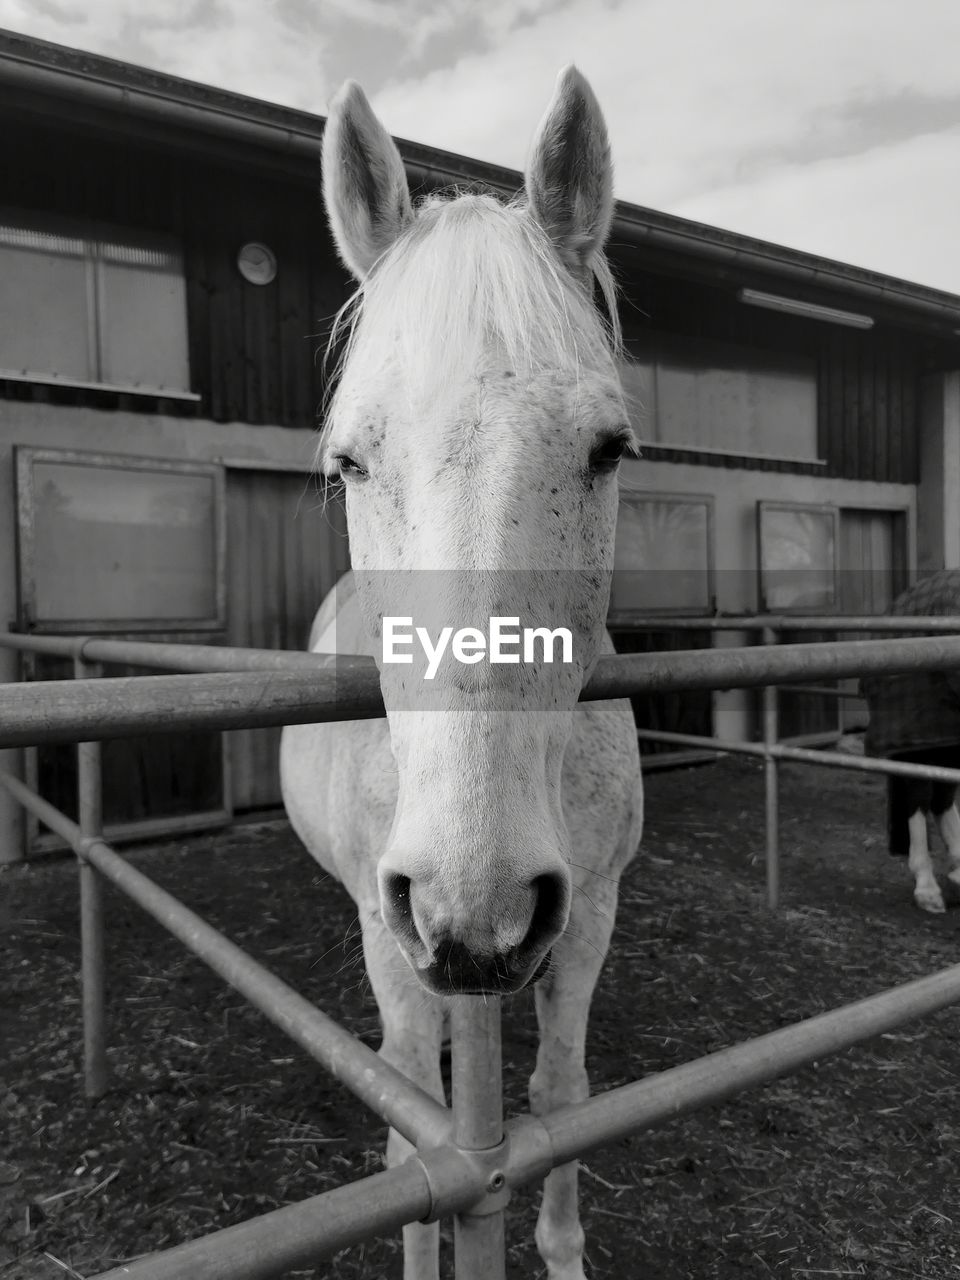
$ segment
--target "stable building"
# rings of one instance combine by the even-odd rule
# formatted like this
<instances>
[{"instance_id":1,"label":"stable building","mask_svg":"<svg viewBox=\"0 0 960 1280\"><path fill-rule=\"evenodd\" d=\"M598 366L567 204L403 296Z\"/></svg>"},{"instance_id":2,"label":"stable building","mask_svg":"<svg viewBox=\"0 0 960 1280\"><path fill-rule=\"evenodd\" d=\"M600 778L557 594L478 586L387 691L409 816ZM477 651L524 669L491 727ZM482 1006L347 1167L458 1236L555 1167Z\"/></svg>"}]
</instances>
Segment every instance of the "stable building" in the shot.
<instances>
[{"instance_id":1,"label":"stable building","mask_svg":"<svg viewBox=\"0 0 960 1280\"><path fill-rule=\"evenodd\" d=\"M11 33L0 37L0 517L0 606L6 625L31 630L302 649L315 607L349 562L342 508L322 495L310 467L324 391L323 351L331 319L353 288L337 260L318 196L322 118ZM960 298L620 202L608 250L621 290L627 357L623 371L644 456L623 463L616 577L609 621L621 649L746 643L748 636L649 629L653 614L880 612L917 571L960 565ZM278 804L277 730L161 735L109 744L105 758L105 817L110 838L197 829ZM754 696L731 692L636 700L642 723L736 739L755 732ZM474 181L512 195L523 182L514 171L400 141L414 194ZM72 806L72 748L0 752L0 766L25 774L68 813ZM0 861L50 845L0 796ZM68 675L65 664L0 653L0 680ZM822 737L840 727L808 703L786 727Z\"/></svg>"}]
</instances>

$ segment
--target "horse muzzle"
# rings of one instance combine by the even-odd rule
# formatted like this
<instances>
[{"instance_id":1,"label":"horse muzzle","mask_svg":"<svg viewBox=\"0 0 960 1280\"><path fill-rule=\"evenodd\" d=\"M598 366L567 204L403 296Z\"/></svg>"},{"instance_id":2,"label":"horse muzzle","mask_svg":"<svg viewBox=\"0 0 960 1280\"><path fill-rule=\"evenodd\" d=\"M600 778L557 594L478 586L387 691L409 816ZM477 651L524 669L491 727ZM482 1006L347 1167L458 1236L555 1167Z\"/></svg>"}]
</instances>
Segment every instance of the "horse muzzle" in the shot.
<instances>
[{"instance_id":1,"label":"horse muzzle","mask_svg":"<svg viewBox=\"0 0 960 1280\"><path fill-rule=\"evenodd\" d=\"M549 951L566 926L570 896L569 881L560 874L539 874L524 889L528 907L513 920L491 909L486 927L483 912L465 913L462 921L441 908L433 895L419 888L401 873L389 872L380 876L382 916L420 982L432 993L446 995L485 994L511 994L537 980L549 965Z\"/></svg>"}]
</instances>

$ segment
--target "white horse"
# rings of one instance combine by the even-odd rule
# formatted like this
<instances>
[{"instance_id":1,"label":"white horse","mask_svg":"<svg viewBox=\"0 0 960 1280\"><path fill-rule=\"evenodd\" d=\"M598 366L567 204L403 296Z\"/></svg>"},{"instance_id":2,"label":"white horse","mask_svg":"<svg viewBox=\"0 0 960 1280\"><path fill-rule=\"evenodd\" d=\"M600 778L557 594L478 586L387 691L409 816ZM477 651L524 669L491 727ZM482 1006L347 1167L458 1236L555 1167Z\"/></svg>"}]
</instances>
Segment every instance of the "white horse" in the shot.
<instances>
[{"instance_id":1,"label":"white horse","mask_svg":"<svg viewBox=\"0 0 960 1280\"><path fill-rule=\"evenodd\" d=\"M342 581L320 608L310 640L312 652L373 653L380 668L387 719L286 728L280 749L284 799L292 825L317 862L344 884L358 906L367 970L381 1012L383 1057L441 1100L440 1040L451 1000L465 993L511 992L533 981L541 1041L528 1095L534 1114L586 1097L585 1038L589 1005L613 927L619 876L636 851L642 827L642 787L634 723L628 701L576 704L599 653L614 651L605 630L618 498L617 463L632 439L617 372L619 342L614 293L602 250L614 209L606 128L591 88L573 67L565 70L535 140L523 202L461 194L412 206L401 157L356 83L346 83L333 102L323 143L324 199L339 252L360 283L349 317L349 342L318 454L324 473L344 479L354 578ZM399 615L461 627L507 614L570 630L573 662L464 665L447 653L429 685L422 666L383 662L382 618ZM551 1278L583 1280L583 1237L577 1206L576 1163L553 1170L546 1180L535 1240ZM438 1276L438 1227L413 1224L404 1231L406 1279ZM386 1157L391 1165L410 1154L410 1143L391 1130ZM593 304L598 280L612 321L605 322Z\"/></svg>"}]
</instances>

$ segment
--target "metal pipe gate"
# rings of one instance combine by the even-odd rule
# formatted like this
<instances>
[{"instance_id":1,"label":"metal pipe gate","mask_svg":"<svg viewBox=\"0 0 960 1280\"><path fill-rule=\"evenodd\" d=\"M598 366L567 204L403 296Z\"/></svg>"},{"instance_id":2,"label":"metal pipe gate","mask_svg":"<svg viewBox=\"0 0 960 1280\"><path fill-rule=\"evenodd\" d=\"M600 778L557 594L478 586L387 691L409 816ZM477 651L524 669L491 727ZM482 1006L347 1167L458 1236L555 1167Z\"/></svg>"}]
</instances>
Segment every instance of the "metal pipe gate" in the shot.
<instances>
[{"instance_id":1,"label":"metal pipe gate","mask_svg":"<svg viewBox=\"0 0 960 1280\"><path fill-rule=\"evenodd\" d=\"M649 1129L960 1001L960 965L538 1117L525 1115L503 1124L500 1083L499 999L464 997L453 1005L453 1110L439 1104L115 852L102 840L99 739L137 732L190 727L222 728L383 715L373 661L79 638L0 634L0 646L74 656L76 680L0 687L0 746L83 739L78 746L79 823L72 822L10 774L0 773L0 785L71 845L80 864L85 1076L87 1096L98 1097L106 1089L102 880L110 880L232 985L356 1095L415 1144L418 1152L396 1168L102 1274L99 1280L258 1280L322 1260L338 1250L409 1223L454 1215L457 1280L504 1280L504 1208L513 1189L609 1141ZM584 697L602 698L669 689L761 686L851 674L960 667L960 636L602 658ZM776 704L765 694L764 742L737 744L662 734L657 737L762 755L767 779L768 877L776 867L776 768L783 759L960 780L959 773L793 748L777 743ZM134 662L167 669L236 674L99 678L98 661Z\"/></svg>"}]
</instances>

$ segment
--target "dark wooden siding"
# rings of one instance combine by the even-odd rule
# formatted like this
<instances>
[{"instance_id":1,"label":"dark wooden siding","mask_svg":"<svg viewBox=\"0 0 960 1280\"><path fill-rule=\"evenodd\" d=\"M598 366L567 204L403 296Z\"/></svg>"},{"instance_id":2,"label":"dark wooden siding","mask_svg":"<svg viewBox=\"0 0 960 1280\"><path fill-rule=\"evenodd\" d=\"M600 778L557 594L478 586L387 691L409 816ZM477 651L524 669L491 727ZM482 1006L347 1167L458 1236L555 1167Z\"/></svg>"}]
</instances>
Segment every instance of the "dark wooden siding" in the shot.
<instances>
[{"instance_id":1,"label":"dark wooden siding","mask_svg":"<svg viewBox=\"0 0 960 1280\"><path fill-rule=\"evenodd\" d=\"M631 699L636 725L642 729L708 736L713 736L713 693L707 689L675 693L639 695ZM670 630L652 631L611 626L611 634L617 653L643 653L712 648L713 633ZM640 745L643 755L666 755L677 752L677 748L670 744L642 741Z\"/></svg>"},{"instance_id":2,"label":"dark wooden siding","mask_svg":"<svg viewBox=\"0 0 960 1280\"><path fill-rule=\"evenodd\" d=\"M184 245L192 389L203 397L200 407L188 411L216 420L308 427L316 423L323 392L321 358L330 319L348 295L349 287L327 231L319 193L319 161L316 185L248 174L193 155L142 147L133 140L101 142L37 128L7 133L0 143L0 205L176 234ZM278 277L267 286L250 285L235 268L238 248L251 239L267 243L278 256ZM71 392L65 388L18 388L10 382L6 394L61 402L73 399L131 409L157 407L137 397L110 397L101 392Z\"/></svg>"},{"instance_id":3,"label":"dark wooden siding","mask_svg":"<svg viewBox=\"0 0 960 1280\"><path fill-rule=\"evenodd\" d=\"M738 303L735 284L713 287L686 280L646 274L629 277L629 268L620 264L620 286L627 296L622 312L627 345L652 330L776 351L795 352L811 356L817 364L819 454L827 466L762 459L731 458L661 446L644 446L646 458L890 482L917 483L919 469L917 427L920 375L932 367L948 367L949 357L931 339L880 325L868 332L792 317Z\"/></svg>"},{"instance_id":4,"label":"dark wooden siding","mask_svg":"<svg viewBox=\"0 0 960 1280\"><path fill-rule=\"evenodd\" d=\"M349 566L345 514L341 494L324 495L314 477L243 469L227 472L228 532L228 611L226 643L230 646L304 650L317 609L338 578ZM280 729L241 729L230 733L233 801L236 809L262 808L281 803L278 767Z\"/></svg>"}]
</instances>

